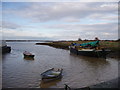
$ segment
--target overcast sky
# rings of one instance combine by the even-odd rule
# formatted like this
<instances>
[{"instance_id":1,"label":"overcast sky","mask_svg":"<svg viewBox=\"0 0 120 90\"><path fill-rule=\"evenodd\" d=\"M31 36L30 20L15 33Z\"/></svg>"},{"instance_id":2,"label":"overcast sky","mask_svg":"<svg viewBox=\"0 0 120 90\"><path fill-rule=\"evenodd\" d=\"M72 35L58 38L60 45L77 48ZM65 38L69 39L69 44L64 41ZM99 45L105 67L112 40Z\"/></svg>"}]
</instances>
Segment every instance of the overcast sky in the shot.
<instances>
[{"instance_id":1,"label":"overcast sky","mask_svg":"<svg viewBox=\"0 0 120 90\"><path fill-rule=\"evenodd\" d=\"M3 39L34 39L39 40L37 39L44 40L77 40L78 38L85 39L95 39L93 38L97 37L100 39L118 39L118 3L116 2L2 2L2 31Z\"/></svg>"}]
</instances>

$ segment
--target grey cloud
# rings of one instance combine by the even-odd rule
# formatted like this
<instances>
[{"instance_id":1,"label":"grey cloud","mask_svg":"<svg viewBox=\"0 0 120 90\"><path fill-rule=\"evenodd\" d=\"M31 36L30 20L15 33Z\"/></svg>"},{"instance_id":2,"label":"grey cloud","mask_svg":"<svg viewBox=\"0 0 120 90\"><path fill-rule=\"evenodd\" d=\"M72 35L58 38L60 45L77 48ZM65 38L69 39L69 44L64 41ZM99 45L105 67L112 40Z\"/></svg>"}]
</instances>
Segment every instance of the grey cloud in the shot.
<instances>
[{"instance_id":1,"label":"grey cloud","mask_svg":"<svg viewBox=\"0 0 120 90\"><path fill-rule=\"evenodd\" d=\"M43 37L29 36L17 36L13 34L8 33L4 33L4 35L2 35L2 39L3 38L7 40L16 40L14 39L20 40L18 39L23 40L27 40L25 39L30 40L55 40L55 38L50 37L52 38L48 37Z\"/></svg>"},{"instance_id":2,"label":"grey cloud","mask_svg":"<svg viewBox=\"0 0 120 90\"><path fill-rule=\"evenodd\" d=\"M104 14L100 13L102 14L95 14L97 13L91 15L87 18L89 18L93 20L101 20L106 21L104 20L111 22L112 21L117 22L118 18L118 14L114 15L116 14L110 14L108 15Z\"/></svg>"},{"instance_id":3,"label":"grey cloud","mask_svg":"<svg viewBox=\"0 0 120 90\"><path fill-rule=\"evenodd\" d=\"M117 8L110 4L112 4L112 3L107 3L108 5L109 6L102 7L100 6L106 4L104 3L80 3L82 2L78 3L78 2L76 3L31 3L27 6L29 7L24 8L24 10L18 10L20 11L15 10L7 11L9 13L15 14L22 17L27 18L32 20L30 21L39 22L44 22L53 20L55 21L62 20L66 20L66 18L71 17L75 19L82 19L89 16L90 15L97 13L98 14L109 15L110 13L115 14L116 14L117 10ZM113 4L115 4L117 3L113 3Z\"/></svg>"},{"instance_id":4,"label":"grey cloud","mask_svg":"<svg viewBox=\"0 0 120 90\"><path fill-rule=\"evenodd\" d=\"M95 37L98 36L102 38L108 38L106 39L115 38L113 39L117 38L118 32L118 24L116 23L105 23L101 24L87 24L89 25L85 24L86 25L78 24L59 24L46 26L46 28L50 28L59 30L58 32L61 37L65 36L63 37L69 36L74 37L76 35L77 35L76 37L81 36L81 38L88 38L85 36L87 36L92 39L94 39L91 37ZM103 33L107 33L111 35L106 35ZM60 30L63 29L62 31Z\"/></svg>"},{"instance_id":5,"label":"grey cloud","mask_svg":"<svg viewBox=\"0 0 120 90\"><path fill-rule=\"evenodd\" d=\"M16 29L22 26L19 25L11 22L3 21L2 24L2 28L15 29Z\"/></svg>"},{"instance_id":6,"label":"grey cloud","mask_svg":"<svg viewBox=\"0 0 120 90\"><path fill-rule=\"evenodd\" d=\"M54 25L46 25L44 27L46 27L46 28L52 28L52 29L63 29L64 30L70 31L71 30L71 31L74 30L74 31L77 30L77 31L80 30L80 31L94 31L94 32L97 31L98 32L99 31L100 32L100 31L103 32L104 31L112 30L113 29L113 30L117 30L117 28L116 27L118 27L118 24L117 23L101 23L101 24L54 24ZM115 28L116 28L116 29ZM110 32L110 31L109 32Z\"/></svg>"},{"instance_id":7,"label":"grey cloud","mask_svg":"<svg viewBox=\"0 0 120 90\"><path fill-rule=\"evenodd\" d=\"M17 29L22 30L26 28L37 28L35 26L29 25L20 25L14 22L4 21L0 22L3 24L0 24L0 27L8 29Z\"/></svg>"},{"instance_id":8,"label":"grey cloud","mask_svg":"<svg viewBox=\"0 0 120 90\"><path fill-rule=\"evenodd\" d=\"M117 14L117 7L115 7L115 4L117 3L92 3L94 2L88 3L81 3L83 2L77 3L79 2L75 3L47 3L49 2L44 3L40 2L41 3L36 2L38 3L28 3L27 7L21 8L19 10L15 9L10 9L3 11L3 15L5 15L9 14L13 19L12 15L16 15L18 18L21 17L26 19L30 22L38 22L42 23L51 21L55 21L58 23L64 23L62 24L56 24L46 25L47 23L43 26L42 24L42 27L49 29L49 28L54 30L55 28L56 32L55 31L56 35L54 38L58 39L60 38L64 39L73 38L77 38L80 36L84 38L89 35L91 34L91 38L96 35L100 37L113 38L111 37L115 38L117 35L117 23L110 23L96 24L98 22L94 22L94 24L76 24L72 24L72 22L77 22L82 20L80 19L84 20L84 18L91 19L96 21L100 19L101 20L105 20L105 19L109 21L113 20L114 22L117 22L115 21ZM8 28L15 29L20 27L21 26L13 23L4 22L3 26L4 28ZM107 33L111 34L107 36L103 35L103 33ZM21 37L24 38L31 38L29 37ZM84 23L89 23L86 21L84 21ZM26 28L22 25L22 28ZM87 33L87 32L91 32L92 33ZM45 37L43 38L47 38L49 37ZM67 21L67 24L63 24L66 23ZM80 23L82 23L81 21ZM62 29L64 30L61 30ZM111 35L113 36L110 36Z\"/></svg>"}]
</instances>

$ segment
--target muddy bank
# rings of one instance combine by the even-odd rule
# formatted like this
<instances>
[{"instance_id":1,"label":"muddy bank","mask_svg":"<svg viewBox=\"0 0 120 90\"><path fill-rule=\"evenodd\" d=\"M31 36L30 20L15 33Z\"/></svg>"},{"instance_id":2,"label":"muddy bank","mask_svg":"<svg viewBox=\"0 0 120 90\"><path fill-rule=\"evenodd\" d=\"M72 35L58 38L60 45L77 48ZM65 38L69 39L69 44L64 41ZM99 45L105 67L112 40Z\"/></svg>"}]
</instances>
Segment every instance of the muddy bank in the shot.
<instances>
[{"instance_id":1,"label":"muddy bank","mask_svg":"<svg viewBox=\"0 0 120 90\"><path fill-rule=\"evenodd\" d=\"M36 45L46 45L51 46L57 48L65 49L69 50L69 45L71 44L61 43L55 42L52 42L48 43L36 43Z\"/></svg>"},{"instance_id":2,"label":"muddy bank","mask_svg":"<svg viewBox=\"0 0 120 90\"><path fill-rule=\"evenodd\" d=\"M110 53L106 56L108 57L113 58L120 58L119 51L114 51Z\"/></svg>"},{"instance_id":3,"label":"muddy bank","mask_svg":"<svg viewBox=\"0 0 120 90\"><path fill-rule=\"evenodd\" d=\"M120 76L119 78L113 79L109 81L100 83L101 84L97 84L95 85L89 86L89 88L119 88L120 87L119 84Z\"/></svg>"}]
</instances>

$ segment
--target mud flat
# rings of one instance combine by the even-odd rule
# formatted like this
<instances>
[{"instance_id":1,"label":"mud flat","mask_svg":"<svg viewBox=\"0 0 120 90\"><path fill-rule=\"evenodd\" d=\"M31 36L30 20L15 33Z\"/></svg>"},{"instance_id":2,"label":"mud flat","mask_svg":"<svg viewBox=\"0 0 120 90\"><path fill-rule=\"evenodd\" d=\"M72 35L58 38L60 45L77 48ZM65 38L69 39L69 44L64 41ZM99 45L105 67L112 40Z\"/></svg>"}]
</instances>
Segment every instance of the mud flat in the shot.
<instances>
[{"instance_id":1,"label":"mud flat","mask_svg":"<svg viewBox=\"0 0 120 90\"><path fill-rule=\"evenodd\" d=\"M92 85L94 86L89 86L89 88L119 88L120 87L119 83L120 79L120 76L119 78L113 79L109 81L100 83L101 84Z\"/></svg>"}]
</instances>

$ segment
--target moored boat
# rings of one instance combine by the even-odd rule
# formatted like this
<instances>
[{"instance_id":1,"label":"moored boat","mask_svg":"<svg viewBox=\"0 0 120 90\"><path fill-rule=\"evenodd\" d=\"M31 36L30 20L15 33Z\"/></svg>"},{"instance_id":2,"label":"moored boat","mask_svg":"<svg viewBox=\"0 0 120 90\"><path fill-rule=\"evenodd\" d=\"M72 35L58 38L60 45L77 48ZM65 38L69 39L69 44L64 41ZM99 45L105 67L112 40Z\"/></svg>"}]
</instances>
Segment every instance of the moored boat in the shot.
<instances>
[{"instance_id":1,"label":"moored boat","mask_svg":"<svg viewBox=\"0 0 120 90\"><path fill-rule=\"evenodd\" d=\"M34 56L32 53L25 51L23 54L25 59L26 57L30 58L34 58L35 54Z\"/></svg>"},{"instance_id":2,"label":"moored boat","mask_svg":"<svg viewBox=\"0 0 120 90\"><path fill-rule=\"evenodd\" d=\"M9 53L11 52L11 47L6 44L6 40L2 40L2 42L0 46L1 51L2 49L2 54Z\"/></svg>"},{"instance_id":3,"label":"moored boat","mask_svg":"<svg viewBox=\"0 0 120 90\"><path fill-rule=\"evenodd\" d=\"M59 79L62 77L62 73L63 69L57 69L51 68L53 69L50 69L46 71L41 74L41 78L43 82L54 80Z\"/></svg>"},{"instance_id":4,"label":"moored boat","mask_svg":"<svg viewBox=\"0 0 120 90\"><path fill-rule=\"evenodd\" d=\"M106 58L106 55L110 53L112 51L104 48L101 48L99 45L99 41L93 41L95 42L91 42L80 44L72 44L70 47L70 52L78 55L81 55L93 57L104 58Z\"/></svg>"}]
</instances>

